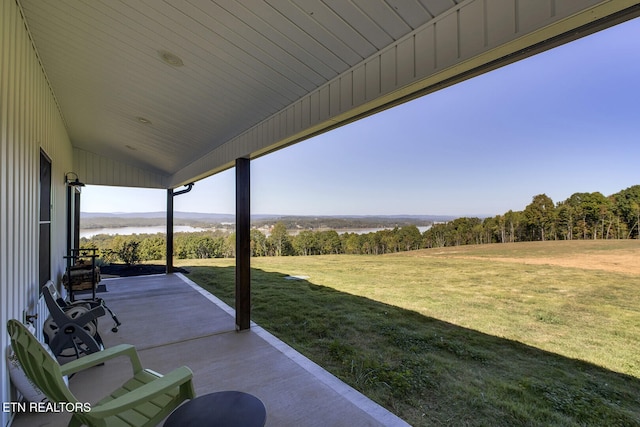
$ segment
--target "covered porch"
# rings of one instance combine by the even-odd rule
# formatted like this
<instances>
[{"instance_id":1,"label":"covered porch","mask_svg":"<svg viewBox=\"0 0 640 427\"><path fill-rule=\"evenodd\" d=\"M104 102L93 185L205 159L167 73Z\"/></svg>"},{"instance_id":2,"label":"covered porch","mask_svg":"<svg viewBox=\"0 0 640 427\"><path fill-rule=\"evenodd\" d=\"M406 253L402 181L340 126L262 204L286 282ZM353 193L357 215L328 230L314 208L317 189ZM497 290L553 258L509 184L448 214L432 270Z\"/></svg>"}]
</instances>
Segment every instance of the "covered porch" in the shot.
<instances>
[{"instance_id":1,"label":"covered porch","mask_svg":"<svg viewBox=\"0 0 640 427\"><path fill-rule=\"evenodd\" d=\"M161 372L185 363L194 370L198 394L233 388L253 393L266 403L269 425L393 425L401 422L317 368L275 343L257 326L250 328L250 165L253 160L348 123L630 19L640 15L640 0L559 0L543 2L511 0L331 1L283 1L45 2L34 0L0 0L0 182L0 321L38 317L38 336L48 312L40 294L49 279L60 285L66 266L64 258L71 248L79 204L71 195L82 184L173 190L235 167L237 211L237 319L174 276L113 281L105 298L124 323L119 334L103 333L107 346L126 341L137 346L146 365ZM75 392L91 401L99 383L109 389L119 367L108 365L72 379ZM7 411L0 413L0 426L63 425L65 421L50 415L37 420ZM4 356L0 360L0 386L3 403L17 399ZM0 345L6 353L9 336L3 328Z\"/></svg>"},{"instance_id":2,"label":"covered porch","mask_svg":"<svg viewBox=\"0 0 640 427\"><path fill-rule=\"evenodd\" d=\"M237 390L253 394L262 400L267 410L267 426L404 426L408 424L336 378L254 323L248 331L236 332L234 313L231 308L198 286L182 273L110 279L104 279L108 292L99 294L118 316L122 324L118 333L111 332L112 323L108 315L100 319L100 333L107 347L122 343L135 344L145 367L164 373L182 365L190 366L194 373L194 385L198 396L222 390ZM120 358L103 365L78 374L70 380L70 387L80 402L95 402L109 391L118 387L130 370L128 359ZM34 426L66 426L69 414L18 414L13 423L13 427Z\"/></svg>"}]
</instances>

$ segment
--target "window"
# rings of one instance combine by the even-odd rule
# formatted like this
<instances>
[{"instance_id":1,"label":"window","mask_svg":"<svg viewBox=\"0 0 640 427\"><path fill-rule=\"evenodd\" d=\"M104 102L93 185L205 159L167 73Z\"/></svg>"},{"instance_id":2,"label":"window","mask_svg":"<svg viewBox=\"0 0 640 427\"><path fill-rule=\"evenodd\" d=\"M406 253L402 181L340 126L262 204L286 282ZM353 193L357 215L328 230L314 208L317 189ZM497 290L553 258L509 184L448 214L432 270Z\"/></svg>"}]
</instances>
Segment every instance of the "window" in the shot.
<instances>
[{"instance_id":1,"label":"window","mask_svg":"<svg viewBox=\"0 0 640 427\"><path fill-rule=\"evenodd\" d=\"M40 290L50 278L51 272L51 177L51 162L44 152L41 151L40 158L40 198L39 221L39 286Z\"/></svg>"}]
</instances>

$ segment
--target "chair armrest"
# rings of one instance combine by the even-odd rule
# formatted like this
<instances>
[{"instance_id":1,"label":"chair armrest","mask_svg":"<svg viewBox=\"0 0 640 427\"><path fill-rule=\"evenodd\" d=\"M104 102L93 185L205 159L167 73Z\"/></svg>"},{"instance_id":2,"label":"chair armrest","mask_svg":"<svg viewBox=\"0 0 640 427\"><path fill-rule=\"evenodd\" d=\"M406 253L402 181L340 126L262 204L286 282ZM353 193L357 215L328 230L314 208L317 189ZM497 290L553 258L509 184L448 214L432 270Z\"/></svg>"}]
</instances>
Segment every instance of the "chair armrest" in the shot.
<instances>
[{"instance_id":1,"label":"chair armrest","mask_svg":"<svg viewBox=\"0 0 640 427\"><path fill-rule=\"evenodd\" d=\"M103 316L107 313L104 309L104 306L100 305L91 309L82 315L77 317L73 320L74 323L78 323L80 325L85 325L90 322L98 318Z\"/></svg>"},{"instance_id":2,"label":"chair armrest","mask_svg":"<svg viewBox=\"0 0 640 427\"><path fill-rule=\"evenodd\" d=\"M129 344L122 344L94 353L85 356L60 366L62 375L69 375L103 363L108 360L121 356L127 356L130 360L134 374L141 371L143 368L135 347Z\"/></svg>"},{"instance_id":3,"label":"chair armrest","mask_svg":"<svg viewBox=\"0 0 640 427\"><path fill-rule=\"evenodd\" d=\"M104 418L115 415L124 411L135 407L142 403L145 403L157 396L175 388L191 382L193 375L192 371L187 366L182 366L165 375L154 380L121 396L97 406L91 407L91 417ZM188 384L188 392L183 395L185 399L195 397L192 384Z\"/></svg>"},{"instance_id":4,"label":"chair armrest","mask_svg":"<svg viewBox=\"0 0 640 427\"><path fill-rule=\"evenodd\" d=\"M80 316L73 319L69 319L70 322L83 326L92 321L106 314L105 310L103 306L98 306L89 310ZM65 314L66 314L68 310L64 310Z\"/></svg>"}]
</instances>

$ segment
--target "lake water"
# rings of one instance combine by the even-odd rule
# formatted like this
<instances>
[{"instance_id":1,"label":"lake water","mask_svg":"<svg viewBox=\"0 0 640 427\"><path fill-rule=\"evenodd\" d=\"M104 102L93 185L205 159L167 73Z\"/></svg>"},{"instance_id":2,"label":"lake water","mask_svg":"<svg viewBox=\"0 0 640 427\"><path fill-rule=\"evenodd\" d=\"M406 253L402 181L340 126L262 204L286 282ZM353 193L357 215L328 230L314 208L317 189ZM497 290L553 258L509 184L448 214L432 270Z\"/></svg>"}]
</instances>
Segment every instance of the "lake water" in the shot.
<instances>
[{"instance_id":1,"label":"lake water","mask_svg":"<svg viewBox=\"0 0 640 427\"><path fill-rule=\"evenodd\" d=\"M90 238L98 234L117 235L149 234L166 233L166 226L147 226L143 227L125 227L111 228L89 229L80 229L80 237ZM206 231L206 229L187 226L174 226L174 233L181 232L195 232Z\"/></svg>"},{"instance_id":2,"label":"lake water","mask_svg":"<svg viewBox=\"0 0 640 427\"><path fill-rule=\"evenodd\" d=\"M340 229L335 231L341 235L347 233L364 234L373 233L384 230L391 230L394 228L391 227L387 228L371 228L349 229ZM423 232L431 228L431 225L427 226L419 226L417 227L420 233L425 233ZM270 235L270 231L266 228L262 228L258 230L260 231L268 237ZM289 235L293 235L294 236L300 233L301 230L288 230ZM311 230L314 231L327 231L325 228L320 230Z\"/></svg>"},{"instance_id":3,"label":"lake water","mask_svg":"<svg viewBox=\"0 0 640 427\"><path fill-rule=\"evenodd\" d=\"M359 229L345 230L341 230L337 233L342 234L349 232L349 233L364 234L373 233L384 230L391 230L394 228L372 228L368 229ZM431 228L431 226L419 226L417 227L420 233L425 233L423 232Z\"/></svg>"}]
</instances>

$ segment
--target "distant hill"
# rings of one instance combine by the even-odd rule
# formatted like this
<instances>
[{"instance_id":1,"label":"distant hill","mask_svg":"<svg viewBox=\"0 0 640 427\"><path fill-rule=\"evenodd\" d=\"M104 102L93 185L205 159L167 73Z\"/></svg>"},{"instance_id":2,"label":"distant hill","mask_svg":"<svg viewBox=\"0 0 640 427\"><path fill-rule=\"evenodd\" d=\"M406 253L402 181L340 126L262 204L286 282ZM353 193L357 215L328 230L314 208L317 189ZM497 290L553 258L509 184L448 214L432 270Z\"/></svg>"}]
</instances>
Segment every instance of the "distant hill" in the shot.
<instances>
[{"instance_id":1,"label":"distant hill","mask_svg":"<svg viewBox=\"0 0 640 427\"><path fill-rule=\"evenodd\" d=\"M128 227L145 227L158 226L166 224L166 212L114 213L95 213L81 212L80 229L87 229L111 228ZM235 222L235 216L230 214L182 212L174 212L174 225L187 225L195 227L211 228L221 225Z\"/></svg>"},{"instance_id":2,"label":"distant hill","mask_svg":"<svg viewBox=\"0 0 640 427\"><path fill-rule=\"evenodd\" d=\"M445 222L457 218L453 216L431 215L342 215L330 216L302 215L298 216L270 214L253 214L252 219L252 225L259 227L267 227L281 221L290 229L306 229L331 228L336 229L389 227L411 225L423 226L438 222ZM142 227L162 225L166 223L166 212L118 213L105 213L81 212L81 219L80 224L82 229L111 228L134 226ZM235 223L235 215L214 213L181 212L174 212L174 225L189 225L194 227L211 228Z\"/></svg>"},{"instance_id":3,"label":"distant hill","mask_svg":"<svg viewBox=\"0 0 640 427\"><path fill-rule=\"evenodd\" d=\"M385 218L389 219L396 218L435 221L448 221L457 218L457 216L447 215L406 215L402 214L394 215L294 215L272 214L252 214L252 219L294 218L357 218L368 219ZM157 212L111 213L89 212L81 212L82 219L101 218L111 218L115 217L124 218L166 218L166 212L161 211ZM235 214L187 212L176 211L173 218L200 219L215 219L226 220L228 219L235 220Z\"/></svg>"},{"instance_id":4,"label":"distant hill","mask_svg":"<svg viewBox=\"0 0 640 427\"><path fill-rule=\"evenodd\" d=\"M103 213L81 212L81 219L107 218L132 218L139 219L137 218L150 219L166 219L166 212L163 211L159 212L149 212L127 213ZM201 219L223 221L232 220L230 221L235 221L235 216L231 214L205 213L175 211L174 214L174 218L189 219Z\"/></svg>"}]
</instances>

